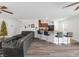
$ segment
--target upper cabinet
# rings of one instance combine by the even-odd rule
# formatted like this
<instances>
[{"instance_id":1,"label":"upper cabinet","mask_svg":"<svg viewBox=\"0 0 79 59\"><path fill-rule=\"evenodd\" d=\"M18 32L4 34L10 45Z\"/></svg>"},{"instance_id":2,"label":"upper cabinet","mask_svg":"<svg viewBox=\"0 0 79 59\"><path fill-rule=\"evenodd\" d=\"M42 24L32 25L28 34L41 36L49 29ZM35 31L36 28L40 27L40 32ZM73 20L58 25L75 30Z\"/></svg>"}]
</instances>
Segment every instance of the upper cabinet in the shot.
<instances>
[{"instance_id":1,"label":"upper cabinet","mask_svg":"<svg viewBox=\"0 0 79 59\"><path fill-rule=\"evenodd\" d=\"M39 21L39 27L48 27L48 22L42 22L40 19Z\"/></svg>"}]
</instances>

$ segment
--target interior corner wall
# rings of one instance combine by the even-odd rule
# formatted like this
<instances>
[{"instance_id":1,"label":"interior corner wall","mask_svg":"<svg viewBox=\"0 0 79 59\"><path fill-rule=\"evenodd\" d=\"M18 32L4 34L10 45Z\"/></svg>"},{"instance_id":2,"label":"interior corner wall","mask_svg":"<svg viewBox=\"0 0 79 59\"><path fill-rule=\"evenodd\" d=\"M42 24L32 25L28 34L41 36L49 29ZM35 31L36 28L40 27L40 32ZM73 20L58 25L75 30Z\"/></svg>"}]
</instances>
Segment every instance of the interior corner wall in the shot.
<instances>
[{"instance_id":1,"label":"interior corner wall","mask_svg":"<svg viewBox=\"0 0 79 59\"><path fill-rule=\"evenodd\" d=\"M79 43L79 17L74 17L76 18L70 18L63 21L62 22L64 25L64 31L69 32L73 32L74 40L78 41Z\"/></svg>"},{"instance_id":2,"label":"interior corner wall","mask_svg":"<svg viewBox=\"0 0 79 59\"><path fill-rule=\"evenodd\" d=\"M19 29L18 25L20 24L16 21L18 20L10 19L8 19L4 18L6 19L2 18L0 20L0 29L1 31L1 26L3 19L5 22L7 27L8 35L6 35L10 37L16 35L17 35L18 32L17 32ZM17 30L17 28L18 28L18 29Z\"/></svg>"},{"instance_id":3,"label":"interior corner wall","mask_svg":"<svg viewBox=\"0 0 79 59\"><path fill-rule=\"evenodd\" d=\"M55 27L55 31L61 31L62 33L63 29L63 23L59 21L55 21L54 23Z\"/></svg>"}]
</instances>

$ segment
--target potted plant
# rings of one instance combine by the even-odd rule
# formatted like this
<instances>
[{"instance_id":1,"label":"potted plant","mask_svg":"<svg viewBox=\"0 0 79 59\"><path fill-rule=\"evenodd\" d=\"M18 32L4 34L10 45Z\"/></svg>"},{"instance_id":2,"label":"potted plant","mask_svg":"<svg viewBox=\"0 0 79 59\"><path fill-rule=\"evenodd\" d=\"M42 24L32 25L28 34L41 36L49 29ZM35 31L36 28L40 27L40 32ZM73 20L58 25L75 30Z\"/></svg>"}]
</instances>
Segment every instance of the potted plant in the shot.
<instances>
[{"instance_id":1,"label":"potted plant","mask_svg":"<svg viewBox=\"0 0 79 59\"><path fill-rule=\"evenodd\" d=\"M0 36L3 36L3 41L5 38L5 37L8 33L7 34L7 29L5 21L2 21L1 28L1 29L0 33L1 31Z\"/></svg>"}]
</instances>

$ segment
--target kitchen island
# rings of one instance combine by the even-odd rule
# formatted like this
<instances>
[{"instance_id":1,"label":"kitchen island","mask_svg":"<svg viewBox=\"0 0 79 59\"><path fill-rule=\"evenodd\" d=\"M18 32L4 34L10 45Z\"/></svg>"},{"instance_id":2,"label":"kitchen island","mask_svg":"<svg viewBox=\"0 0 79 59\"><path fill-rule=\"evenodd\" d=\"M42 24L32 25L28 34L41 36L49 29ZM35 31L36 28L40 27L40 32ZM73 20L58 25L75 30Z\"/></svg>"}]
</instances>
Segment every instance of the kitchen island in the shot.
<instances>
[{"instance_id":1,"label":"kitchen island","mask_svg":"<svg viewBox=\"0 0 79 59\"><path fill-rule=\"evenodd\" d=\"M65 37L64 35L65 33L60 34L59 38L57 35L56 37L57 33L58 32L48 31L48 35L49 33L48 37L47 35L44 35L44 31L41 31L41 35L40 33L39 35L37 31L35 35L38 39L42 40L46 40L45 41L53 43L57 45L62 45L63 44L67 45L71 43L70 42L71 37ZM63 34L63 35L62 36L62 34Z\"/></svg>"}]
</instances>

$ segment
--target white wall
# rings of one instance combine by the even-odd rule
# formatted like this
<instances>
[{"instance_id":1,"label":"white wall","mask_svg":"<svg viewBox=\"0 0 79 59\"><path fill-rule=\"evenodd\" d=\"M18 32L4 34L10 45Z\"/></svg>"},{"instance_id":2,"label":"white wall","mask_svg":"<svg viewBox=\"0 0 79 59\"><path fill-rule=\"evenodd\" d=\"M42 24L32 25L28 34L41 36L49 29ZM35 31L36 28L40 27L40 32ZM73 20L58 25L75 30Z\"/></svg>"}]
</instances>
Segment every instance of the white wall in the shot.
<instances>
[{"instance_id":1,"label":"white wall","mask_svg":"<svg viewBox=\"0 0 79 59\"><path fill-rule=\"evenodd\" d=\"M54 20L55 30L55 31L59 31L63 32L64 31L63 26L62 20L64 20L64 18L56 20Z\"/></svg>"},{"instance_id":2,"label":"white wall","mask_svg":"<svg viewBox=\"0 0 79 59\"><path fill-rule=\"evenodd\" d=\"M20 33L18 31L19 29L18 25L20 24L18 22L17 20L14 20L14 19L7 19L7 18L4 19L4 18L2 18L0 19L0 27L1 27L1 24L3 20L6 22L7 30L8 31L8 35L10 37L17 34L17 33ZM1 28L0 29L1 29Z\"/></svg>"},{"instance_id":3,"label":"white wall","mask_svg":"<svg viewBox=\"0 0 79 59\"><path fill-rule=\"evenodd\" d=\"M20 31L35 31L37 29L38 25L38 21L37 20L33 20L31 19L32 20L26 19L20 19L21 23L20 22L21 27L20 25ZM34 28L31 27L31 24L34 24ZM26 25L26 29L25 27Z\"/></svg>"},{"instance_id":4,"label":"white wall","mask_svg":"<svg viewBox=\"0 0 79 59\"><path fill-rule=\"evenodd\" d=\"M73 32L74 38L74 40L79 41L79 17L78 16L74 16L74 17L69 18L63 21L62 22L64 26L64 31L67 32Z\"/></svg>"}]
</instances>

